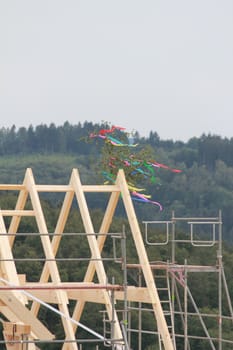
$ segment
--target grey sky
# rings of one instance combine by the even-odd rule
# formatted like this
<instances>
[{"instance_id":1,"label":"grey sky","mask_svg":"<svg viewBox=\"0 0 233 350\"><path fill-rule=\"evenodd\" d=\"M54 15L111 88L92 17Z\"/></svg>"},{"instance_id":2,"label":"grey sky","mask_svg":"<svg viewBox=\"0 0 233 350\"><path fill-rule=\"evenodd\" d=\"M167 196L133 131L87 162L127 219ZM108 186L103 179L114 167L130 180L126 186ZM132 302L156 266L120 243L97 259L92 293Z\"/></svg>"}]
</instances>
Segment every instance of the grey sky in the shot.
<instances>
[{"instance_id":1,"label":"grey sky","mask_svg":"<svg viewBox=\"0 0 233 350\"><path fill-rule=\"evenodd\" d=\"M224 137L233 137L233 0L227 0L72 0L0 0L0 127L38 125L42 123L61 125L67 120L73 124L86 121L97 122L105 121L126 127L128 131L137 130L141 136L147 136L150 130L156 131L162 139L187 140L194 136L200 137L202 133L217 134Z\"/></svg>"}]
</instances>

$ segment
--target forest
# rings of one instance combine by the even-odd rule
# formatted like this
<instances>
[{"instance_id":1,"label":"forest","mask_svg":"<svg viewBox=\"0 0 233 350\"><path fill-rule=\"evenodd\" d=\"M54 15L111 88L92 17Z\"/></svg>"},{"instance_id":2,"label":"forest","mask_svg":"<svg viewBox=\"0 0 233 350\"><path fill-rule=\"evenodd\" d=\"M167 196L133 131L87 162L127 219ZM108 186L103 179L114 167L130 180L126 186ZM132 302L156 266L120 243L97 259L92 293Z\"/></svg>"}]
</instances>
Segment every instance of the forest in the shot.
<instances>
[{"instance_id":1,"label":"forest","mask_svg":"<svg viewBox=\"0 0 233 350\"><path fill-rule=\"evenodd\" d=\"M203 135L199 138L194 137L186 142L167 140L161 140L156 131L151 131L148 138L142 137L136 130L133 134L133 139L139 148L149 150L151 157L157 161L182 170L181 174L175 174L164 169L158 169L154 183L147 183L147 189L154 200L161 202L163 209L161 214L152 206L137 203L137 212L140 220L153 219L158 215L164 219L168 219L173 209L180 216L205 216L216 215L221 209L223 220L224 240L233 243L233 139L222 138L217 135ZM15 183L22 182L26 167L31 167L38 181L43 183L67 183L72 169L78 167L83 183L103 183L104 179L101 174L103 167L101 160L101 149L103 145L101 140L94 143L88 141L88 135L106 125L100 125L87 122L74 125L67 122L60 126L42 124L37 126L22 127L18 129L14 126L8 129L0 128L0 162L1 168L0 183ZM100 202L97 207L102 207ZM98 203L92 203L94 207Z\"/></svg>"},{"instance_id":2,"label":"forest","mask_svg":"<svg viewBox=\"0 0 233 350\"><path fill-rule=\"evenodd\" d=\"M161 165L166 163L167 167L157 167L153 181L147 181L146 190L154 201L159 202L163 209L150 203L135 201L134 206L140 224L147 220L169 220L173 212L179 217L217 217L221 210L222 220L224 261L231 299L233 299L233 283L231 277L233 258L233 139L222 138L217 135L203 135L199 138L195 137L186 142L169 140L161 140L156 131L151 131L148 137L141 137L138 131L129 132L128 138L137 146L141 155L149 156ZM8 129L0 128L0 164L1 168L0 177L0 183L21 184L23 180L26 168L32 168L37 184L68 184L73 167L78 169L83 184L103 184L106 180L103 176L104 161L103 144L102 138L91 141L89 135L102 128L108 127L107 123L99 124L88 122L73 125L66 122L61 126L43 124L36 126L22 127L18 129L14 126ZM199 302L203 309L216 310L217 296L212 291L209 300L205 294L205 287L201 280L193 282L194 292L203 292ZM48 197L43 198L49 223L49 228L53 229L61 197ZM16 247L15 255L30 251L30 258L35 257L39 248L32 238L28 237L20 239ZM105 201L96 196L88 203L94 215L94 226L98 227L100 218L105 208ZM30 276L31 282L39 279L40 263L36 262L30 265L20 261L17 268ZM183 247L177 254L177 259L181 261L193 255L196 264L204 260L205 254ZM80 278L78 270L70 269L64 264L62 271L64 280L76 280ZM72 236L67 246L63 247L59 253L59 257L72 256L76 253L73 250L75 246ZM120 206L117 211L118 215L114 224L114 229L120 231L125 223L124 212ZM14 203L15 197L6 193L0 199L1 209L7 204ZM79 218L72 214L68 225L71 232L74 226L80 226ZM152 251L152 259L166 259L166 251L161 249L159 258ZM33 232L34 226L28 223L21 228L25 232ZM155 350L151 344L151 340L149 336L144 345L144 349ZM205 349L204 343L196 340L195 349ZM130 240L128 244L129 260L134 258ZM232 329L228 324L225 331L227 338L231 337ZM46 322L55 325L53 319L44 314ZM212 279L206 281L207 287L214 283ZM56 346L47 346L46 349L57 350ZM60 333L59 325L55 326L55 332ZM222 350L227 350L232 348L226 344ZM141 176L139 186L145 186ZM179 169L181 172L173 172L168 169ZM214 260L216 256L209 256L209 260ZM185 238L186 232L179 232ZM85 252L85 246L80 248ZM115 269L109 265L109 269Z\"/></svg>"}]
</instances>

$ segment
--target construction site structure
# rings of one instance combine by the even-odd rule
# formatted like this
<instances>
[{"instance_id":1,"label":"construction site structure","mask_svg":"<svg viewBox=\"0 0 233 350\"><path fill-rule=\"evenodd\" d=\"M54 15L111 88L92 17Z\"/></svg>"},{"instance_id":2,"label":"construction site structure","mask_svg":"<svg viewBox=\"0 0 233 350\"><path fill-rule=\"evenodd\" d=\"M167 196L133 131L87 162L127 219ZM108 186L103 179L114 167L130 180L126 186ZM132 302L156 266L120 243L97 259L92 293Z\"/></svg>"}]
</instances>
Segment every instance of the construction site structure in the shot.
<instances>
[{"instance_id":1,"label":"construction site structure","mask_svg":"<svg viewBox=\"0 0 233 350\"><path fill-rule=\"evenodd\" d=\"M49 345L51 349L73 350L110 348L118 350L143 349L143 337L153 337L153 350L161 349L168 350L192 350L192 339L200 339L207 349L225 350L225 344L232 346L233 340L224 338L223 325L233 321L232 307L222 262L222 230L221 214L214 218L179 218L173 213L170 221L145 221L143 234L137 219L123 170L119 170L115 183L111 185L83 185L77 169L73 169L68 185L36 184L32 170L27 168L22 184L0 184L0 194L13 193L16 199L14 208L6 208L7 203L1 203L0 218L0 310L3 336L0 342L8 350L32 350L45 349ZM213 273L217 275L218 310L216 314L207 315L198 306L189 284L189 278L194 272ZM176 250L179 244L189 244L196 249L217 249L216 263L210 265L190 265L188 259L181 263L176 261ZM108 194L106 209L97 232L94 227L86 196L93 193ZM48 227L46 208L41 198L44 193L50 194L57 193L62 195L61 205L53 228ZM119 202L123 205L130 232L111 233L110 228ZM83 322L86 307L90 305L98 305L103 323L101 333L99 325L90 327ZM66 233L66 227L73 208L79 213L85 232ZM30 275L23 272L19 273L21 263L40 263L40 275L37 281L30 281ZM59 250L66 245L66 240L69 235L73 237L77 251L75 257L65 257L59 258ZM83 280L67 281L63 275L63 265L71 262L71 269L83 270ZM38 256L32 256L31 251L17 250L17 242L21 245L24 236L39 244ZM61 326L63 337L59 338L53 333L53 328L44 322L43 313L47 313ZM168 255L167 261L151 261L149 251L159 250L166 247ZM110 274L108 267L112 261L119 265L122 277L120 284ZM190 334L190 318L198 318L201 328L201 336ZM195 229L201 225L211 227L211 236L201 240ZM177 231L177 225L187 222L190 232L188 239L181 238ZM128 262L126 241L131 238L135 251L135 262ZM218 321L217 335L211 334L205 321L209 317ZM30 226L31 221L38 227L34 233L22 232L22 227ZM105 257L104 251L110 249L108 245L109 238L112 243L113 258ZM228 316L223 314L223 290L229 312ZM84 239L87 247L84 256L80 256L80 247ZM79 336L80 330L88 335L85 339ZM165 235L157 235L159 225ZM143 320L147 320L148 329L144 328ZM94 310L93 318L98 320ZM120 241L120 251L116 246Z\"/></svg>"},{"instance_id":2,"label":"construction site structure","mask_svg":"<svg viewBox=\"0 0 233 350\"><path fill-rule=\"evenodd\" d=\"M155 282L159 295L163 310L173 342L174 349L191 350L197 348L201 349L220 350L231 349L233 345L233 311L231 299L223 264L222 215L220 210L215 217L176 217L174 211L170 220L166 221L144 221L145 229L145 245L149 256L149 250L157 251L159 257L159 250L166 250L167 260L159 261L150 261L150 265L153 272ZM133 310L138 309L138 328L132 330L138 337L138 350L143 349L142 340L143 335L155 333L151 330L143 329L143 321L147 312L151 313L151 309L141 303ZM141 264L129 264L127 267L129 271L137 270L138 280L138 285L142 286ZM157 331L159 346L154 348L163 349L160 335ZM181 251L187 254L184 258ZM183 262L176 260L183 258ZM202 264L200 265L200 255ZM214 309L211 305L215 304Z\"/></svg>"}]
</instances>

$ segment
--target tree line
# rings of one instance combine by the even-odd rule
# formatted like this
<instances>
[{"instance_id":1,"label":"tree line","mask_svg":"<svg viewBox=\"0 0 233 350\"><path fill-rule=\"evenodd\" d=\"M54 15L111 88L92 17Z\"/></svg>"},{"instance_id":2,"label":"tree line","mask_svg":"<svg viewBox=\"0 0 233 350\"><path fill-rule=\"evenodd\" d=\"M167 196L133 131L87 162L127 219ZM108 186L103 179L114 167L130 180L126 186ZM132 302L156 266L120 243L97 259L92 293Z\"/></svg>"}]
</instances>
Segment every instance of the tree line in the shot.
<instances>
[{"instance_id":1,"label":"tree line","mask_svg":"<svg viewBox=\"0 0 233 350\"><path fill-rule=\"evenodd\" d=\"M66 121L63 125L57 126L53 123L49 125L45 124L34 126L16 128L14 124L11 128L0 128L0 155L7 155L41 153L62 153L85 154L92 152L98 152L93 144L82 142L92 131L107 125L105 124L97 124L90 122L78 123L74 125ZM217 135L205 134L198 138L194 137L185 142L181 141L165 140L161 139L156 131L151 131L148 137L140 137L139 131L134 132L134 140L143 145L149 145L154 148L160 148L171 154L175 162L183 162L189 169L195 162L199 165L204 165L210 170L215 170L216 161L221 160L228 166L233 166L233 137L229 139Z\"/></svg>"},{"instance_id":2,"label":"tree line","mask_svg":"<svg viewBox=\"0 0 233 350\"><path fill-rule=\"evenodd\" d=\"M161 212L153 205L135 202L135 210L140 224L145 220L166 220L170 218L171 211L175 211L177 217L181 216L186 217L198 216L203 217L216 216L219 209L222 209L224 249L223 259L231 298L233 289L232 280L230 279L233 259L232 245L233 237L233 139L224 139L216 135L203 135L199 138L193 138L186 142L167 140L162 140L155 131L151 131L148 137L141 137L137 131L133 134L134 142L139 144L141 148L149 149L151 156L157 161L182 170L178 175L163 169L156 169L155 182L148 184L147 190L153 199L158 200L164 206ZM73 125L66 121L63 126L47 125L43 124L36 126L23 127L18 129L14 126L8 129L0 128L0 183L22 183L26 167L32 167L37 183L52 184L64 184L68 183L72 168L78 168L80 172L82 183L98 183L104 180L99 177L101 170L101 142L88 142L88 134L107 125L88 123ZM19 237L14 249L16 256L22 256L30 253L32 260L30 264L18 261L16 270L26 274L31 281L38 281L41 271L41 263L33 260L41 251L40 242L29 236ZM212 287L213 279L201 280L193 281L194 295L198 295L198 290L202 290L199 303L203 309L215 310L217 303L217 295ZM43 208L48 219L48 230L53 232L63 197L54 198L44 197ZM106 201L96 196L90 199L87 195L87 200L94 219L94 227L100 227L100 218L105 209ZM61 266L62 280L77 281L82 278L83 267L72 268L62 261ZM73 235L66 240L59 253L59 258L65 258L77 255L77 243ZM196 252L185 247L177 252L177 259L182 263L185 257L190 258L195 257L195 263L201 264L206 255L202 250ZM71 232L82 231L81 220L74 209L69 218L67 230ZM120 232L124 223L128 229L123 210L120 206L117 210L118 215L113 224L113 231ZM15 205L16 197L6 192L0 198L0 207L6 208L8 203L11 208ZM20 225L21 232L34 232L36 228L28 218ZM54 326L54 333L59 336L61 332L61 326L49 315L45 315L44 320ZM152 260L167 261L167 256L162 247L159 256L153 252ZM127 259L134 259L132 243L127 238ZM153 343L148 336L143 347L148 350L153 348ZM81 242L78 247L83 255L88 251L85 244ZM92 309L86 317L91 326L94 321ZM195 340L195 349L204 349L205 345ZM232 328L223 328L230 338ZM188 232L182 232L183 237L189 239ZM211 297L207 298L206 293L207 289L211 291ZM116 273L113 267L108 264L108 268L112 268L114 277ZM111 247L105 252L107 259ZM211 332L216 332L216 322ZM57 349L53 344L50 349ZM198 328L194 323L191 327ZM226 345L224 350L231 347ZM117 275L119 279L123 276Z\"/></svg>"},{"instance_id":3,"label":"tree line","mask_svg":"<svg viewBox=\"0 0 233 350\"><path fill-rule=\"evenodd\" d=\"M148 137L140 137L139 132L134 132L133 141L145 149L149 148L151 156L157 161L182 170L181 174L174 174L164 169L157 169L155 183L148 183L148 192L154 200L161 202L164 210L160 213L151 205L135 203L139 219L151 220L156 218L169 219L173 209L179 216L215 216L221 208L223 217L224 239L233 242L233 152L233 138L227 139L214 135L203 135L199 138L192 138L186 142L167 140L161 140L156 131L151 131ZM44 183L67 183L71 172L72 168L79 168L84 183L98 183L103 180L101 176L101 139L97 142L89 142L88 136L94 131L106 126L106 124L95 124L90 122L80 123L73 125L67 122L60 126L42 124L37 126L22 127L18 129L14 126L8 129L0 128L0 164L1 168L0 183L16 183L21 182L26 168L31 166L39 180ZM105 205L97 196L91 202L90 206L101 208Z\"/></svg>"}]
</instances>

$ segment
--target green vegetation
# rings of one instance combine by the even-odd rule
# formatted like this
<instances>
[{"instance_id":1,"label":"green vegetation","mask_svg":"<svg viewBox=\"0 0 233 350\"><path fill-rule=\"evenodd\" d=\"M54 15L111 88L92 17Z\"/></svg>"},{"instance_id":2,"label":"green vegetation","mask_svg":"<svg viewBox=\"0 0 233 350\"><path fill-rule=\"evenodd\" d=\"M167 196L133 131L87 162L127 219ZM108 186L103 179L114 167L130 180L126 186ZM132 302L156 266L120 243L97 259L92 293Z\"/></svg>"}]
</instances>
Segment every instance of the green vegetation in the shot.
<instances>
[{"instance_id":1,"label":"green vegetation","mask_svg":"<svg viewBox=\"0 0 233 350\"><path fill-rule=\"evenodd\" d=\"M142 150L149 150L154 160L182 170L182 173L175 174L162 169L157 169L155 182L147 184L148 192L152 195L152 199L161 203L164 209L160 213L157 207L149 204L135 202L135 209L140 223L144 220L169 220L173 209L178 217L198 216L205 217L216 216L221 208L223 218L224 266L230 293L233 300L233 283L230 279L233 261L233 158L233 138L229 140L213 135L204 135L200 138L193 138L186 143L160 139L156 132L151 132L148 138L143 138L136 132L134 136L134 142L139 143ZM101 174L101 139L97 144L84 141L87 136L96 129L103 126L90 123L71 125L67 122L62 126L48 125L40 125L36 127L22 128L0 129L0 183L22 183L26 168L31 167L37 184L68 184L73 167L78 169L83 184L102 184L104 180ZM212 278L207 279L204 284L202 278L193 278L191 285L198 297L198 302L203 310L216 310L216 294L214 294L214 282ZM14 249L14 256L37 257L41 251L41 246L39 240L29 237L18 237ZM43 197L43 205L49 229L53 232L62 199L59 195L52 197L47 196ZM190 249L184 245L177 251L177 260L182 264L185 258L192 257L196 264L203 264L203 259L207 257L212 262L216 257L202 250ZM82 279L85 272L86 264L77 263L77 267L70 268L69 261L59 263L63 281L78 281ZM94 226L98 230L105 207L105 199L96 196L90 199L87 195L88 203L92 212ZM18 261L17 266L18 272L26 273L29 281L37 281L41 272L42 262L34 261L29 264ZM72 235L61 246L58 254L59 258L76 257L77 243ZM66 226L66 232L82 232L83 228L77 211L73 210ZM124 224L128 230L123 209L119 207L111 228L112 232L121 232ZM58 321L48 312L41 310L45 322L55 328L54 332L62 337ZM0 208L14 207L15 197L6 192L1 194L0 201ZM167 261L167 250L162 246L157 252L152 248L149 252L151 260L158 260ZM34 232L35 225L26 218L21 223L20 231L25 232ZM135 254L131 240L127 238L127 260L134 262ZM106 267L112 275L116 277L117 281L122 282L122 274L115 269L114 264L109 263ZM85 241L80 240L78 249L80 256L88 256L88 250ZM85 314L83 322L95 327L96 319L92 317L90 312ZM224 328L225 338L232 334L232 325L227 323ZM112 242L108 242L103 256L108 257L112 248ZM154 349L149 336L143 348L149 350ZM211 334L216 334L216 322L210 323ZM205 349L205 344L202 342L196 343L194 349ZM88 309L97 314L99 310L94 310L93 305L88 305ZM199 326L192 322L193 332L197 331ZM207 297L205 291L209 289L212 291ZM226 344L223 350L230 349Z\"/></svg>"},{"instance_id":2,"label":"green vegetation","mask_svg":"<svg viewBox=\"0 0 233 350\"><path fill-rule=\"evenodd\" d=\"M148 138L140 138L139 133L134 132L134 142L140 145L139 153L148 152L155 161L183 170L181 174L175 174L163 169L158 169L153 183L147 184L147 190L152 195L152 199L161 203L164 209L160 217L164 219L170 219L172 209L180 216L215 216L219 209L222 209L223 221L223 239L233 243L233 155L233 138L226 139L213 135L204 135L199 138L193 138L186 142L167 140L161 140L156 132L151 132ZM0 183L22 183L26 167L31 167L38 183L64 184L68 183L72 168L78 168L82 182L86 184L103 183L104 179L100 172L104 169L101 157L101 151L103 144L101 139L96 143L85 141L92 132L106 126L105 124L101 125L89 123L70 125L67 121L63 126L43 125L16 130L14 126L10 129L0 128L0 165L1 169L0 176ZM156 219L159 210L152 205L134 202L139 220L151 220ZM95 199L91 207L100 207L104 204Z\"/></svg>"}]
</instances>

